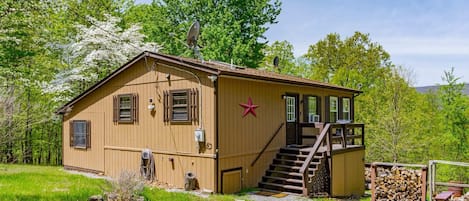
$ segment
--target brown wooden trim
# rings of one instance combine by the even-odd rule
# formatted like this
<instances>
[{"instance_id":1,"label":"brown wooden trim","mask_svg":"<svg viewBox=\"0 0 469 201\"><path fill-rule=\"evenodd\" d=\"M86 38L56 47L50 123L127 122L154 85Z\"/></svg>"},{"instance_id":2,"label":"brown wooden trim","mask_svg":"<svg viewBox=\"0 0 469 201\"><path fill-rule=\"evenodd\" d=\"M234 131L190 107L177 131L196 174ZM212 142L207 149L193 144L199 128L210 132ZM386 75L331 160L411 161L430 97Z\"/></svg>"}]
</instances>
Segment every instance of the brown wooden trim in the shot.
<instances>
[{"instance_id":1,"label":"brown wooden trim","mask_svg":"<svg viewBox=\"0 0 469 201\"><path fill-rule=\"evenodd\" d=\"M338 119L340 120L344 119L343 116L343 98L345 97L337 97L338 105L337 109L338 111L337 110L338 115Z\"/></svg>"},{"instance_id":2,"label":"brown wooden trim","mask_svg":"<svg viewBox=\"0 0 469 201\"><path fill-rule=\"evenodd\" d=\"M207 158L215 159L216 155L214 154L197 154L186 152L174 152L159 150L152 150L152 153L157 154L169 155L182 156L192 157ZM107 146L107 145L103 147L105 148L103 149L108 150L126 151L135 152L141 152L144 148L123 147L115 146Z\"/></svg>"},{"instance_id":3,"label":"brown wooden trim","mask_svg":"<svg viewBox=\"0 0 469 201\"><path fill-rule=\"evenodd\" d=\"M69 143L70 147L73 147L74 145L74 129L73 120L69 120Z\"/></svg>"},{"instance_id":4,"label":"brown wooden trim","mask_svg":"<svg viewBox=\"0 0 469 201\"><path fill-rule=\"evenodd\" d=\"M104 172L102 171L90 169L80 167L72 166L65 165L62 167L66 170L78 171L82 172L86 172L96 174L104 174Z\"/></svg>"},{"instance_id":5,"label":"brown wooden trim","mask_svg":"<svg viewBox=\"0 0 469 201\"><path fill-rule=\"evenodd\" d=\"M113 96L113 122L118 122L118 116L119 112L118 105L118 101L117 96Z\"/></svg>"},{"instance_id":6,"label":"brown wooden trim","mask_svg":"<svg viewBox=\"0 0 469 201\"><path fill-rule=\"evenodd\" d=\"M356 151L363 150L365 150L365 146L359 145L355 145L358 147L349 147L342 149L333 149L331 153L333 155L345 153Z\"/></svg>"},{"instance_id":7,"label":"brown wooden trim","mask_svg":"<svg viewBox=\"0 0 469 201\"><path fill-rule=\"evenodd\" d=\"M139 116L139 95L137 94L133 94L132 99L132 108L133 114L132 118L133 122L138 122Z\"/></svg>"},{"instance_id":8,"label":"brown wooden trim","mask_svg":"<svg viewBox=\"0 0 469 201\"><path fill-rule=\"evenodd\" d=\"M91 122L92 121L88 120L86 122L86 148L91 148Z\"/></svg>"},{"instance_id":9,"label":"brown wooden trim","mask_svg":"<svg viewBox=\"0 0 469 201\"><path fill-rule=\"evenodd\" d=\"M324 122L328 123L329 121L330 123L330 96L326 96L325 99L325 107Z\"/></svg>"}]
</instances>

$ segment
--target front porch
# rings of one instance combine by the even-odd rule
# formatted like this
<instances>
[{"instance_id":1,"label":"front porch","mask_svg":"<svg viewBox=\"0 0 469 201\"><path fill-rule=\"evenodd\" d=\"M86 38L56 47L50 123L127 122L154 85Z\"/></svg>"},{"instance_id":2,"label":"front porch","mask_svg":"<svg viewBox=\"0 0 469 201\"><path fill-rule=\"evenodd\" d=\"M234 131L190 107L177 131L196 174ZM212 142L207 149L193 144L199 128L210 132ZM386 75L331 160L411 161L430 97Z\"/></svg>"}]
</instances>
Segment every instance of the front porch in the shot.
<instances>
[{"instance_id":1,"label":"front porch","mask_svg":"<svg viewBox=\"0 0 469 201\"><path fill-rule=\"evenodd\" d=\"M266 172L259 184L259 188L264 191L284 192L296 194L301 194L308 197L315 196L346 196L364 194L364 124L352 123L303 123L299 125L298 140L299 144L291 144L281 148Z\"/></svg>"}]
</instances>

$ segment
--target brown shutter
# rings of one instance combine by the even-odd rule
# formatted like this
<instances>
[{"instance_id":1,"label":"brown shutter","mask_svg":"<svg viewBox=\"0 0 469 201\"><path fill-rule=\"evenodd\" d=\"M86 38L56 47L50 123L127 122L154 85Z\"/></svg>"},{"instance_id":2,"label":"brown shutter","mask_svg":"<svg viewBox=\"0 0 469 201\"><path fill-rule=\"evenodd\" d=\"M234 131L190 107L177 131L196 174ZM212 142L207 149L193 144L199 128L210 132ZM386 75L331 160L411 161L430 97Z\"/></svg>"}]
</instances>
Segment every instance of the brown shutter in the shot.
<instances>
[{"instance_id":1,"label":"brown shutter","mask_svg":"<svg viewBox=\"0 0 469 201\"><path fill-rule=\"evenodd\" d=\"M133 113L132 111L132 118L133 122L138 122L138 115L139 115L138 113L139 109L138 105L139 99L137 98L139 98L138 94L133 94L132 109Z\"/></svg>"},{"instance_id":2,"label":"brown shutter","mask_svg":"<svg viewBox=\"0 0 469 201\"><path fill-rule=\"evenodd\" d=\"M354 99L356 98L352 97L350 100L350 117L352 118L350 118L353 123L355 119L354 118L354 107L355 109L354 104Z\"/></svg>"},{"instance_id":3,"label":"brown shutter","mask_svg":"<svg viewBox=\"0 0 469 201\"><path fill-rule=\"evenodd\" d=\"M172 111L173 99L173 93L171 92L169 92L168 101L168 120L171 121L172 121L173 117Z\"/></svg>"},{"instance_id":4,"label":"brown shutter","mask_svg":"<svg viewBox=\"0 0 469 201\"><path fill-rule=\"evenodd\" d=\"M319 117L319 121L322 122L323 118L324 119L322 114L321 113L321 106L322 108L321 101L321 97L319 96L316 97L317 105L317 111L316 111L320 118Z\"/></svg>"},{"instance_id":5,"label":"brown shutter","mask_svg":"<svg viewBox=\"0 0 469 201\"><path fill-rule=\"evenodd\" d=\"M118 98L117 96L113 96L113 122L117 122L118 121L119 111Z\"/></svg>"},{"instance_id":6,"label":"brown shutter","mask_svg":"<svg viewBox=\"0 0 469 201\"><path fill-rule=\"evenodd\" d=\"M339 97L337 98L338 102L338 119L341 120L343 119L343 97Z\"/></svg>"},{"instance_id":7,"label":"brown shutter","mask_svg":"<svg viewBox=\"0 0 469 201\"><path fill-rule=\"evenodd\" d=\"M198 89L195 89L195 110L194 108L195 112L195 121L197 122L201 121L198 119L199 115L199 109L197 108L201 107L199 105L199 93Z\"/></svg>"},{"instance_id":8,"label":"brown shutter","mask_svg":"<svg viewBox=\"0 0 469 201\"><path fill-rule=\"evenodd\" d=\"M188 89L186 92L187 107L186 112L187 110L187 121L191 121L192 119L192 115L191 117L192 113L191 111L192 109L192 93L191 89Z\"/></svg>"},{"instance_id":9,"label":"brown shutter","mask_svg":"<svg viewBox=\"0 0 469 201\"><path fill-rule=\"evenodd\" d=\"M70 140L69 138L70 143L70 147L73 147L74 145L74 129L73 122L71 119L69 122L69 131L70 129L69 134Z\"/></svg>"},{"instance_id":10,"label":"brown shutter","mask_svg":"<svg viewBox=\"0 0 469 201\"><path fill-rule=\"evenodd\" d=\"M308 112L309 114L309 102L308 104L309 98L308 100L309 95L303 95L303 122L308 123L309 121Z\"/></svg>"},{"instance_id":11,"label":"brown shutter","mask_svg":"<svg viewBox=\"0 0 469 201\"><path fill-rule=\"evenodd\" d=\"M324 122L329 123L330 121L330 96L326 96L325 99L325 109Z\"/></svg>"},{"instance_id":12,"label":"brown shutter","mask_svg":"<svg viewBox=\"0 0 469 201\"><path fill-rule=\"evenodd\" d=\"M91 122L92 121L88 120L86 122L86 148L91 148Z\"/></svg>"},{"instance_id":13,"label":"brown shutter","mask_svg":"<svg viewBox=\"0 0 469 201\"><path fill-rule=\"evenodd\" d=\"M164 122L168 122L169 121L168 114L168 103L169 99L168 95L169 97L168 91L164 91L164 106L163 110L165 111L163 111L164 115L163 113L164 117Z\"/></svg>"}]
</instances>

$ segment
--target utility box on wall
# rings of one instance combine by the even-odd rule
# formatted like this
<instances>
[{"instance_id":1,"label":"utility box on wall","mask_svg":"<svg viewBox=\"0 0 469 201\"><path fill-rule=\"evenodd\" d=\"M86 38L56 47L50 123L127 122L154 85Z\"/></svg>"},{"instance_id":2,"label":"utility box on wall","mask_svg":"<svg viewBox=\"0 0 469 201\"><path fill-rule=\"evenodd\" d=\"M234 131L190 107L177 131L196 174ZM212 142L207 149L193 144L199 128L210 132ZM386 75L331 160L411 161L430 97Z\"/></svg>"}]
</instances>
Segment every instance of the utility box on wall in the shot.
<instances>
[{"instance_id":1,"label":"utility box on wall","mask_svg":"<svg viewBox=\"0 0 469 201\"><path fill-rule=\"evenodd\" d=\"M200 129L196 129L194 133L196 143L197 142L205 142L205 130L198 128Z\"/></svg>"}]
</instances>

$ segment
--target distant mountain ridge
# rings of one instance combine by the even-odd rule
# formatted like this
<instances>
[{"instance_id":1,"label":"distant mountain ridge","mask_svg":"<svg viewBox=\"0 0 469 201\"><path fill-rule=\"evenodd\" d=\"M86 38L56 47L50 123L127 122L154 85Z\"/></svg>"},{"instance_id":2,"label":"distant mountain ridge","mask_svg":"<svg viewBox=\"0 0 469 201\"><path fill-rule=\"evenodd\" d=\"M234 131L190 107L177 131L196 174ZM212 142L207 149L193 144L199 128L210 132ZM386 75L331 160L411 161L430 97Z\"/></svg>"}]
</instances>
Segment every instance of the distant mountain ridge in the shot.
<instances>
[{"instance_id":1,"label":"distant mountain ridge","mask_svg":"<svg viewBox=\"0 0 469 201\"><path fill-rule=\"evenodd\" d=\"M434 91L434 92L438 91L438 90L441 85L434 85L432 86L427 86L419 87L415 87L416 90L421 93L426 93L430 91ZM463 91L464 94L469 95L469 84L467 83L466 83L464 88Z\"/></svg>"}]
</instances>

